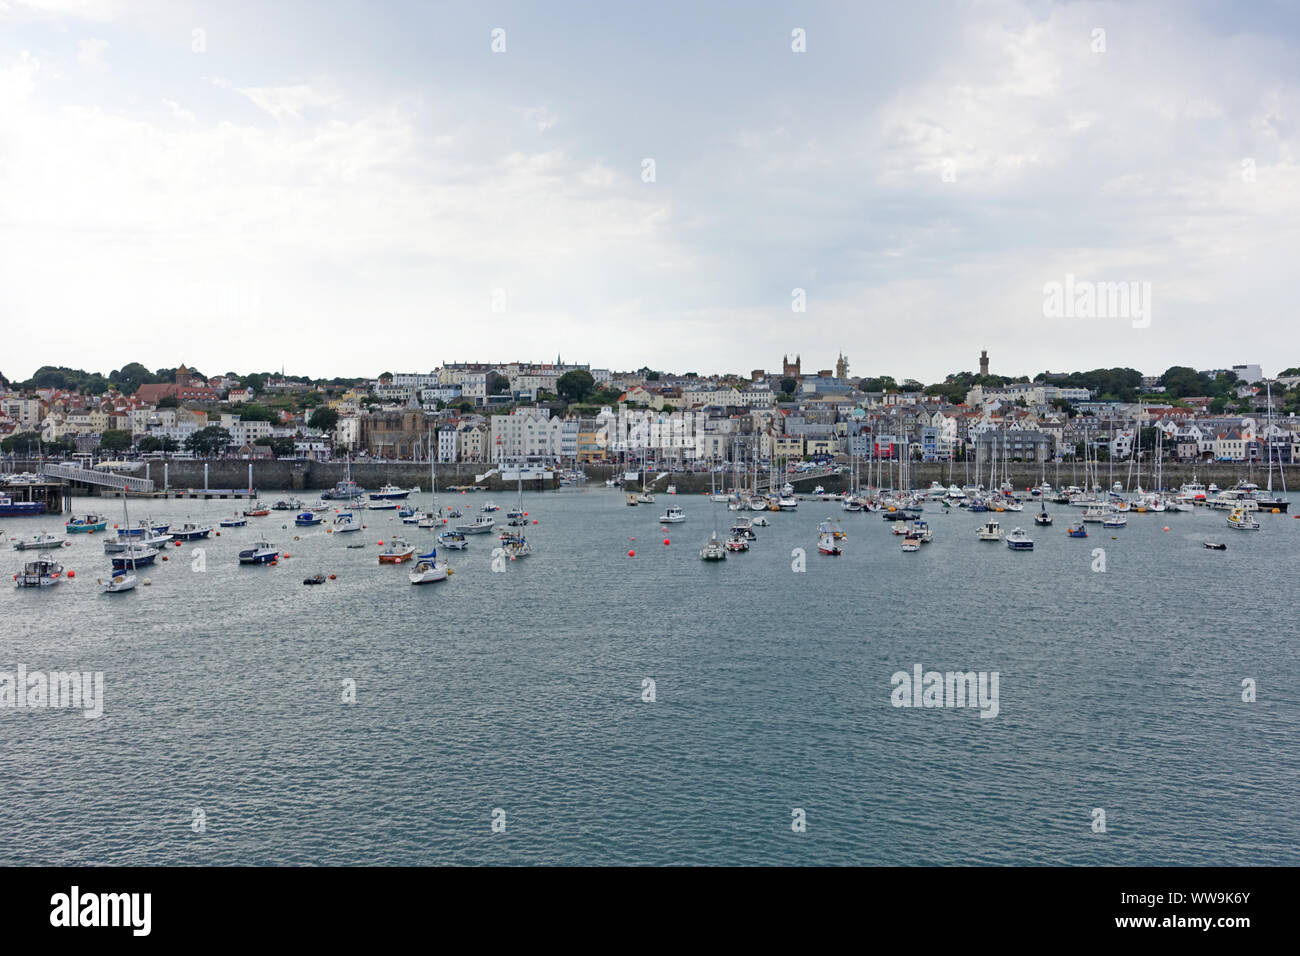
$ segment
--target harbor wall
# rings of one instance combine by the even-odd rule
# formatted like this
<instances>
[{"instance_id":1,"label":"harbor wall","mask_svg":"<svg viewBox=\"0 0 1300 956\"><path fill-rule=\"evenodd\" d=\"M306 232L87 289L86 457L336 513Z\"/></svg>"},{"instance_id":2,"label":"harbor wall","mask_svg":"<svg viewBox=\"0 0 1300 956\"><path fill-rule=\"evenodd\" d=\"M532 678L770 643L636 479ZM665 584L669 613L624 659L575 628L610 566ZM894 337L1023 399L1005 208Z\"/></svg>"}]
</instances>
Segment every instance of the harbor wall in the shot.
<instances>
[{"instance_id":1,"label":"harbor wall","mask_svg":"<svg viewBox=\"0 0 1300 956\"><path fill-rule=\"evenodd\" d=\"M262 494L315 491L331 488L345 477L348 468L341 462L287 461L253 461L253 487ZM247 489L250 462L238 460L182 460L166 462L166 486L171 489ZM1231 463L1164 464L1164 486L1173 488L1195 479L1227 488L1248 477L1263 486L1267 469ZM430 485L428 462L354 463L350 466L352 479L371 491L388 482L404 487L416 485L427 491ZM959 462L950 469L947 464L912 463L911 476L913 487L927 487L933 481L961 485L967 482L967 472ZM492 469L486 463L440 464L437 469L439 488L474 485L476 476ZM662 492L670 482L683 494L710 490L709 473L676 473L655 483L656 472L651 472L652 490ZM827 475L793 482L798 493L810 492L819 484L832 494L848 490L849 474ZM1039 466L1012 464L1007 474L1016 490L1040 483L1043 472ZM1082 472L1067 466L1047 466L1046 479L1054 485L1082 483ZM584 465L590 485L599 485L623 471L615 466ZM516 481L503 481L498 473L479 485L487 490L495 492L516 488ZM147 474L161 491L164 486L164 462L147 462ZM548 490L558 487L558 480L530 479L523 483L529 491ZM1286 468L1286 486L1293 489L1300 480L1300 465ZM1116 463L1113 480L1128 483L1129 465ZM16 462L13 471L37 470L37 463ZM1105 463L1099 468L1100 484L1108 487L1110 480ZM1149 464L1143 474L1143 488L1152 488ZM735 481L733 475L718 475L718 483ZM1275 471L1273 488L1278 491L1282 484ZM860 466L860 478L866 484L866 466ZM131 474L146 477L145 467Z\"/></svg>"}]
</instances>

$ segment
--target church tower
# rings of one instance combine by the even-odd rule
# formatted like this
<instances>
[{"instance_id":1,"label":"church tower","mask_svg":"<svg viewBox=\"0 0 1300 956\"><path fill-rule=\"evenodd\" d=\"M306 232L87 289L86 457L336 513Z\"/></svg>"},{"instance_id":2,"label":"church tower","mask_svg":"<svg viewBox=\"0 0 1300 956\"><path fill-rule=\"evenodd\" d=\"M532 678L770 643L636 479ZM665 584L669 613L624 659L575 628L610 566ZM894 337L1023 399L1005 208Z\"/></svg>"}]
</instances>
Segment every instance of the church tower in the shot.
<instances>
[{"instance_id":1,"label":"church tower","mask_svg":"<svg viewBox=\"0 0 1300 956\"><path fill-rule=\"evenodd\" d=\"M989 361L987 351L982 349L979 362L980 372L978 373L982 376L987 376L989 373Z\"/></svg>"}]
</instances>

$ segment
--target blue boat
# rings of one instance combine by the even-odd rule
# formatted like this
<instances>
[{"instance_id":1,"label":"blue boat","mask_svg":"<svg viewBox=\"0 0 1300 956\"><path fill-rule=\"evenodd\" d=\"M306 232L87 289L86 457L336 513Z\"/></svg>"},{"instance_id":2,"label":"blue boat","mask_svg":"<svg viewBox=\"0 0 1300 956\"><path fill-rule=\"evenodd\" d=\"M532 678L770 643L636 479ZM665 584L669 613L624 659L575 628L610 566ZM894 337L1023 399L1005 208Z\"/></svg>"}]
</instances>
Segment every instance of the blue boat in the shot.
<instances>
[{"instance_id":1,"label":"blue boat","mask_svg":"<svg viewBox=\"0 0 1300 956\"><path fill-rule=\"evenodd\" d=\"M159 552L153 548L142 548L138 546L134 546L123 553L115 555L111 558L113 570L118 571L153 564Z\"/></svg>"},{"instance_id":2,"label":"blue boat","mask_svg":"<svg viewBox=\"0 0 1300 956\"><path fill-rule=\"evenodd\" d=\"M318 525L322 523L322 519L320 515L310 511L305 511L298 514L295 518L295 525L303 527Z\"/></svg>"},{"instance_id":3,"label":"blue boat","mask_svg":"<svg viewBox=\"0 0 1300 956\"><path fill-rule=\"evenodd\" d=\"M0 516L31 516L43 514L46 510L46 504L40 501L24 502L16 502L9 496L0 496Z\"/></svg>"},{"instance_id":4,"label":"blue boat","mask_svg":"<svg viewBox=\"0 0 1300 956\"><path fill-rule=\"evenodd\" d=\"M138 526L134 528L119 528L118 533L118 537L137 537L145 535L147 533L154 535L164 535L168 533L169 528L169 524L153 525L146 520L140 522Z\"/></svg>"},{"instance_id":5,"label":"blue boat","mask_svg":"<svg viewBox=\"0 0 1300 956\"><path fill-rule=\"evenodd\" d=\"M252 548L242 550L237 554L240 564L268 564L277 560L279 556L279 551L263 540L255 544Z\"/></svg>"},{"instance_id":6,"label":"blue boat","mask_svg":"<svg viewBox=\"0 0 1300 956\"><path fill-rule=\"evenodd\" d=\"M1067 536L1074 538L1087 538L1087 533L1086 528L1082 522L1078 523L1067 528Z\"/></svg>"},{"instance_id":7,"label":"blue boat","mask_svg":"<svg viewBox=\"0 0 1300 956\"><path fill-rule=\"evenodd\" d=\"M66 533L92 533L105 530L106 526L106 519L97 515L90 514L70 519L65 525Z\"/></svg>"},{"instance_id":8,"label":"blue boat","mask_svg":"<svg viewBox=\"0 0 1300 956\"><path fill-rule=\"evenodd\" d=\"M212 528L209 526L198 526L191 523L186 523L178 531L172 532L172 536L175 540L182 541L197 540L206 538L211 534Z\"/></svg>"},{"instance_id":9,"label":"blue boat","mask_svg":"<svg viewBox=\"0 0 1300 956\"><path fill-rule=\"evenodd\" d=\"M247 526L248 522L246 518L236 515L222 520L218 524L223 528L230 528Z\"/></svg>"}]
</instances>

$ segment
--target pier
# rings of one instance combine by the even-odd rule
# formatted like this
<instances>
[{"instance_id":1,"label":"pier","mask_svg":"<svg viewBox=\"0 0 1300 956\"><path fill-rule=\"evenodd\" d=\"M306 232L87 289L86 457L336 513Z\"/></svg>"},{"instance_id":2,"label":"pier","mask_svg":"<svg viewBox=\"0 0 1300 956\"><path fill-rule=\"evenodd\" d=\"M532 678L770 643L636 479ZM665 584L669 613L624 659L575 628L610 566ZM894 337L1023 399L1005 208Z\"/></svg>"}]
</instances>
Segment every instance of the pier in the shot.
<instances>
[{"instance_id":1,"label":"pier","mask_svg":"<svg viewBox=\"0 0 1300 956\"><path fill-rule=\"evenodd\" d=\"M45 514L61 514L64 510L63 503L67 488L66 483L53 481L21 482L9 483L0 477L0 496L10 497L14 502L43 502L45 506Z\"/></svg>"}]
</instances>

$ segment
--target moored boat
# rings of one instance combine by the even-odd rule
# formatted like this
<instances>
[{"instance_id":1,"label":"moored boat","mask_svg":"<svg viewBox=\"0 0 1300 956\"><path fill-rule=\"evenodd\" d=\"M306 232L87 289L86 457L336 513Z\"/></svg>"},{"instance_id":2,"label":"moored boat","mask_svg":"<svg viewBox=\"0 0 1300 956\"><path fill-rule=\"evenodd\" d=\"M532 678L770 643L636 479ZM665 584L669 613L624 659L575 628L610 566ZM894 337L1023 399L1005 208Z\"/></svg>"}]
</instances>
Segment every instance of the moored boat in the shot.
<instances>
[{"instance_id":1,"label":"moored boat","mask_svg":"<svg viewBox=\"0 0 1300 956\"><path fill-rule=\"evenodd\" d=\"M416 553L416 547L399 538L391 539L387 547L377 555L379 563L402 563L414 557Z\"/></svg>"},{"instance_id":2,"label":"moored boat","mask_svg":"<svg viewBox=\"0 0 1300 956\"><path fill-rule=\"evenodd\" d=\"M269 564L278 560L280 551L265 541L258 541L250 548L239 551L237 556L240 564Z\"/></svg>"},{"instance_id":3,"label":"moored boat","mask_svg":"<svg viewBox=\"0 0 1300 956\"><path fill-rule=\"evenodd\" d=\"M100 515L88 514L71 518L65 525L65 533L92 533L103 531L106 527L106 519Z\"/></svg>"},{"instance_id":4,"label":"moored boat","mask_svg":"<svg viewBox=\"0 0 1300 956\"><path fill-rule=\"evenodd\" d=\"M36 561L25 562L23 570L14 575L15 586L19 588L38 588L54 586L61 582L64 570L63 565L54 561L48 553L42 553Z\"/></svg>"}]
</instances>

